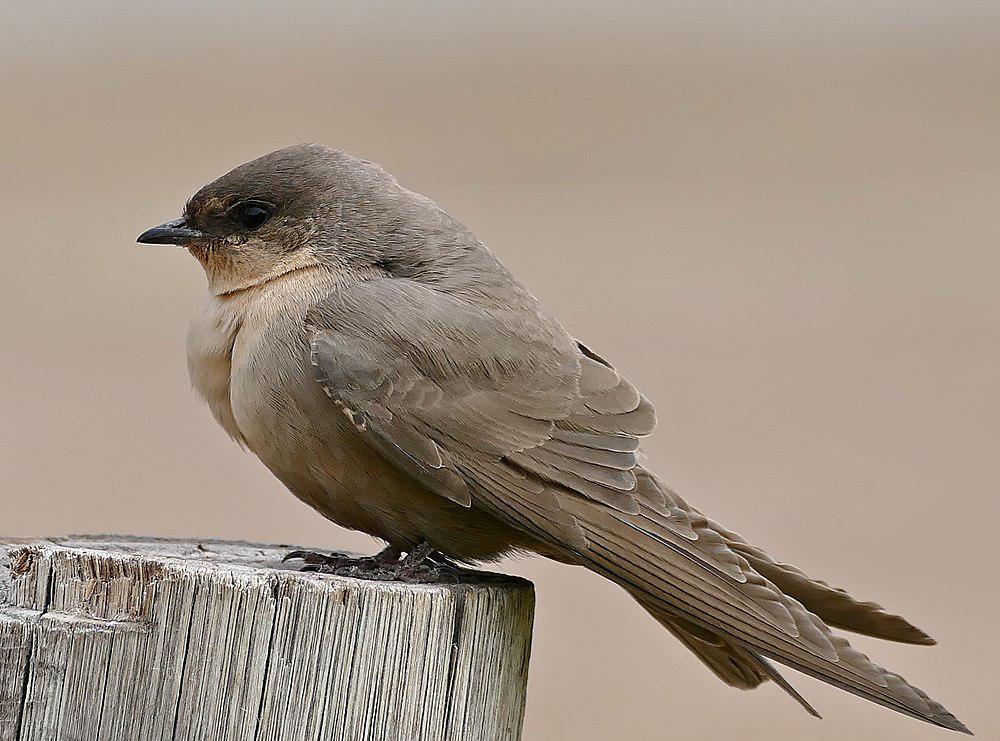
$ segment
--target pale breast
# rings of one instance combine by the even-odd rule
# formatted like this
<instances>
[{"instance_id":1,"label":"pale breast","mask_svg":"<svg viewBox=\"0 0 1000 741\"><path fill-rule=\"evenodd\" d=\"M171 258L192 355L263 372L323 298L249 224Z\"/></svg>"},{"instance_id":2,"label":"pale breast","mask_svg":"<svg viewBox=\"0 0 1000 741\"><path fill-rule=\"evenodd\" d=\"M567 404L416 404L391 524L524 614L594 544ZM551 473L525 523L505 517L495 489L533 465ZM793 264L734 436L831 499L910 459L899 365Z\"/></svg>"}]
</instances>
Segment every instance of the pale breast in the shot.
<instances>
[{"instance_id":1,"label":"pale breast","mask_svg":"<svg viewBox=\"0 0 1000 741\"><path fill-rule=\"evenodd\" d=\"M282 300L262 300L249 307L233 347L229 394L233 416L248 446L271 468L284 467L280 458L288 456L288 451L300 448L307 442L298 437L311 433L311 427L296 402L300 394L314 385L308 359L309 348L304 323L307 308L298 301Z\"/></svg>"},{"instance_id":2,"label":"pale breast","mask_svg":"<svg viewBox=\"0 0 1000 741\"><path fill-rule=\"evenodd\" d=\"M245 302L224 301L215 296L209 296L191 322L187 337L187 356L189 376L195 390L207 403L214 417L227 433L237 441L243 444L243 437L233 415L230 399L230 386L232 350L245 313Z\"/></svg>"},{"instance_id":3,"label":"pale breast","mask_svg":"<svg viewBox=\"0 0 1000 741\"><path fill-rule=\"evenodd\" d=\"M218 423L236 440L249 445L252 433L276 433L272 424L283 410L275 408L296 379L290 377L303 373L302 351L306 344L304 317L309 308L332 288L333 279L322 271L302 269L249 289L222 296L209 295L190 325L187 340L188 369L192 385L209 406Z\"/></svg>"},{"instance_id":4,"label":"pale breast","mask_svg":"<svg viewBox=\"0 0 1000 741\"><path fill-rule=\"evenodd\" d=\"M317 482L311 472L319 468L336 476L340 468L338 437L328 429L322 431L305 412L308 407L323 408L328 401L312 377L308 357L308 340L304 324L307 310L335 287L333 277L324 271L300 270L261 286L222 297L209 296L190 324L187 342L188 364L192 384L227 433L257 455L295 494L336 521L355 519L330 512L329 486ZM335 421L339 415L331 414L328 419Z\"/></svg>"}]
</instances>

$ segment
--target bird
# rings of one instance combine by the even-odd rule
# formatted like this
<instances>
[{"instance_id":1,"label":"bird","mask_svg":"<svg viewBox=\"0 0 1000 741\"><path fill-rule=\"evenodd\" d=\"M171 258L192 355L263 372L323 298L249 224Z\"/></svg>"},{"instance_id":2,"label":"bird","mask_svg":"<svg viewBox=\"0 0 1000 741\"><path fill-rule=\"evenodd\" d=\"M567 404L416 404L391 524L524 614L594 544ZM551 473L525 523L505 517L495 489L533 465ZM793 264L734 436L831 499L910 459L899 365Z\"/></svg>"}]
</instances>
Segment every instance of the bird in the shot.
<instances>
[{"instance_id":1,"label":"bird","mask_svg":"<svg viewBox=\"0 0 1000 741\"><path fill-rule=\"evenodd\" d=\"M315 143L282 148L237 167L194 193L177 219L144 231L137 242L185 247L204 267L209 291L187 335L187 365L193 386L227 434L258 457L295 496L339 526L369 534L386 545L377 556L356 560L295 551L308 567L382 578L418 579L455 564L488 564L510 554L531 553L585 568L618 584L723 682L745 691L773 681L812 715L819 715L780 673L774 661L896 711L947 729L971 733L961 721L899 675L872 662L831 627L908 644L931 645L935 640L903 618L777 560L699 511L648 468L639 445L657 424L653 405L610 362L569 333L466 226L425 196L408 190L378 164Z\"/></svg>"}]
</instances>

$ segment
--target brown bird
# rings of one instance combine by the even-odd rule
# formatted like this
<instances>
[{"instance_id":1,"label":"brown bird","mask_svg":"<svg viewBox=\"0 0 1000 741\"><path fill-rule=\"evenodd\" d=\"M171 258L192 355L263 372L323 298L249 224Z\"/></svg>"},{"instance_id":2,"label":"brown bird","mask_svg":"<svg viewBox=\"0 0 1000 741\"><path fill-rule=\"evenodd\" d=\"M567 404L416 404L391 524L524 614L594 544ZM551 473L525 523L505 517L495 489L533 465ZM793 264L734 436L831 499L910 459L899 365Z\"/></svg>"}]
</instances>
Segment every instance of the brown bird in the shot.
<instances>
[{"instance_id":1,"label":"brown bird","mask_svg":"<svg viewBox=\"0 0 1000 741\"><path fill-rule=\"evenodd\" d=\"M333 522L383 539L388 547L376 558L354 562L299 553L314 567L385 577L420 578L452 560L474 564L524 550L590 569L621 586L728 685L748 690L772 679L812 714L816 713L773 667L771 659L909 716L949 729L969 732L950 712L901 677L871 662L827 626L907 643L932 645L930 636L872 602L862 602L770 557L692 507L639 462L640 439L655 428L654 408L609 362L570 335L469 230L430 200L405 189L378 165L314 144L282 149L241 166L199 190L186 205L182 218L143 232L138 242L183 245L202 263L210 294L189 329L188 364L193 383L227 433L252 451L297 496Z\"/></svg>"}]
</instances>

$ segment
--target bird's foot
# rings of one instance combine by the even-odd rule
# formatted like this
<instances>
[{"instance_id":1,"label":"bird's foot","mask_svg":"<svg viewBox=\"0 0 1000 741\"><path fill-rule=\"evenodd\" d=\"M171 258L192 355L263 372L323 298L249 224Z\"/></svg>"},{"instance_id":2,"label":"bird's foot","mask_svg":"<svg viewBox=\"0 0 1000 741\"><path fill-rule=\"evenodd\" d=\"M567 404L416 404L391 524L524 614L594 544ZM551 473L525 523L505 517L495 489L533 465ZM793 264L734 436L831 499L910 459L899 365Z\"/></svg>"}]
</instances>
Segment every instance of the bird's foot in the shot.
<instances>
[{"instance_id":1,"label":"bird's foot","mask_svg":"<svg viewBox=\"0 0 1000 741\"><path fill-rule=\"evenodd\" d=\"M399 561L401 554L400 550L389 546L373 556L361 557L352 557L336 554L324 554L311 551L299 550L288 553L281 561L299 560L303 562L298 570L306 572L315 572L362 577L367 574L372 574L393 566Z\"/></svg>"},{"instance_id":2,"label":"bird's foot","mask_svg":"<svg viewBox=\"0 0 1000 741\"><path fill-rule=\"evenodd\" d=\"M459 573L460 569L426 543L423 542L402 556L400 549L389 546L374 556L355 558L333 554L327 555L309 551L294 551L286 555L282 561L299 559L303 561L300 571L326 573L363 579L412 583L432 583Z\"/></svg>"}]
</instances>

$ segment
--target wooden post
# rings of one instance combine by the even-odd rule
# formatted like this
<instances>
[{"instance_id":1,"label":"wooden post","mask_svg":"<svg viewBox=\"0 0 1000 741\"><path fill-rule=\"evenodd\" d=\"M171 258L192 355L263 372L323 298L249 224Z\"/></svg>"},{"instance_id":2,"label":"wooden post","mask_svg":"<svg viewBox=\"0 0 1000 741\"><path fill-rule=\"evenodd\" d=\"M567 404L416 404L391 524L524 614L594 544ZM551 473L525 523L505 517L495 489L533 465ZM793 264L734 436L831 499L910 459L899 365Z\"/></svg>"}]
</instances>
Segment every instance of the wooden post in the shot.
<instances>
[{"instance_id":1,"label":"wooden post","mask_svg":"<svg viewBox=\"0 0 1000 741\"><path fill-rule=\"evenodd\" d=\"M465 571L457 583L416 585L297 572L279 561L293 547L210 541L172 541L111 536L29 541L0 540L0 741L84 740L115 741L160 741L168 739L293 741L414 740L494 741L520 738L533 614L532 584L512 577Z\"/></svg>"}]
</instances>

